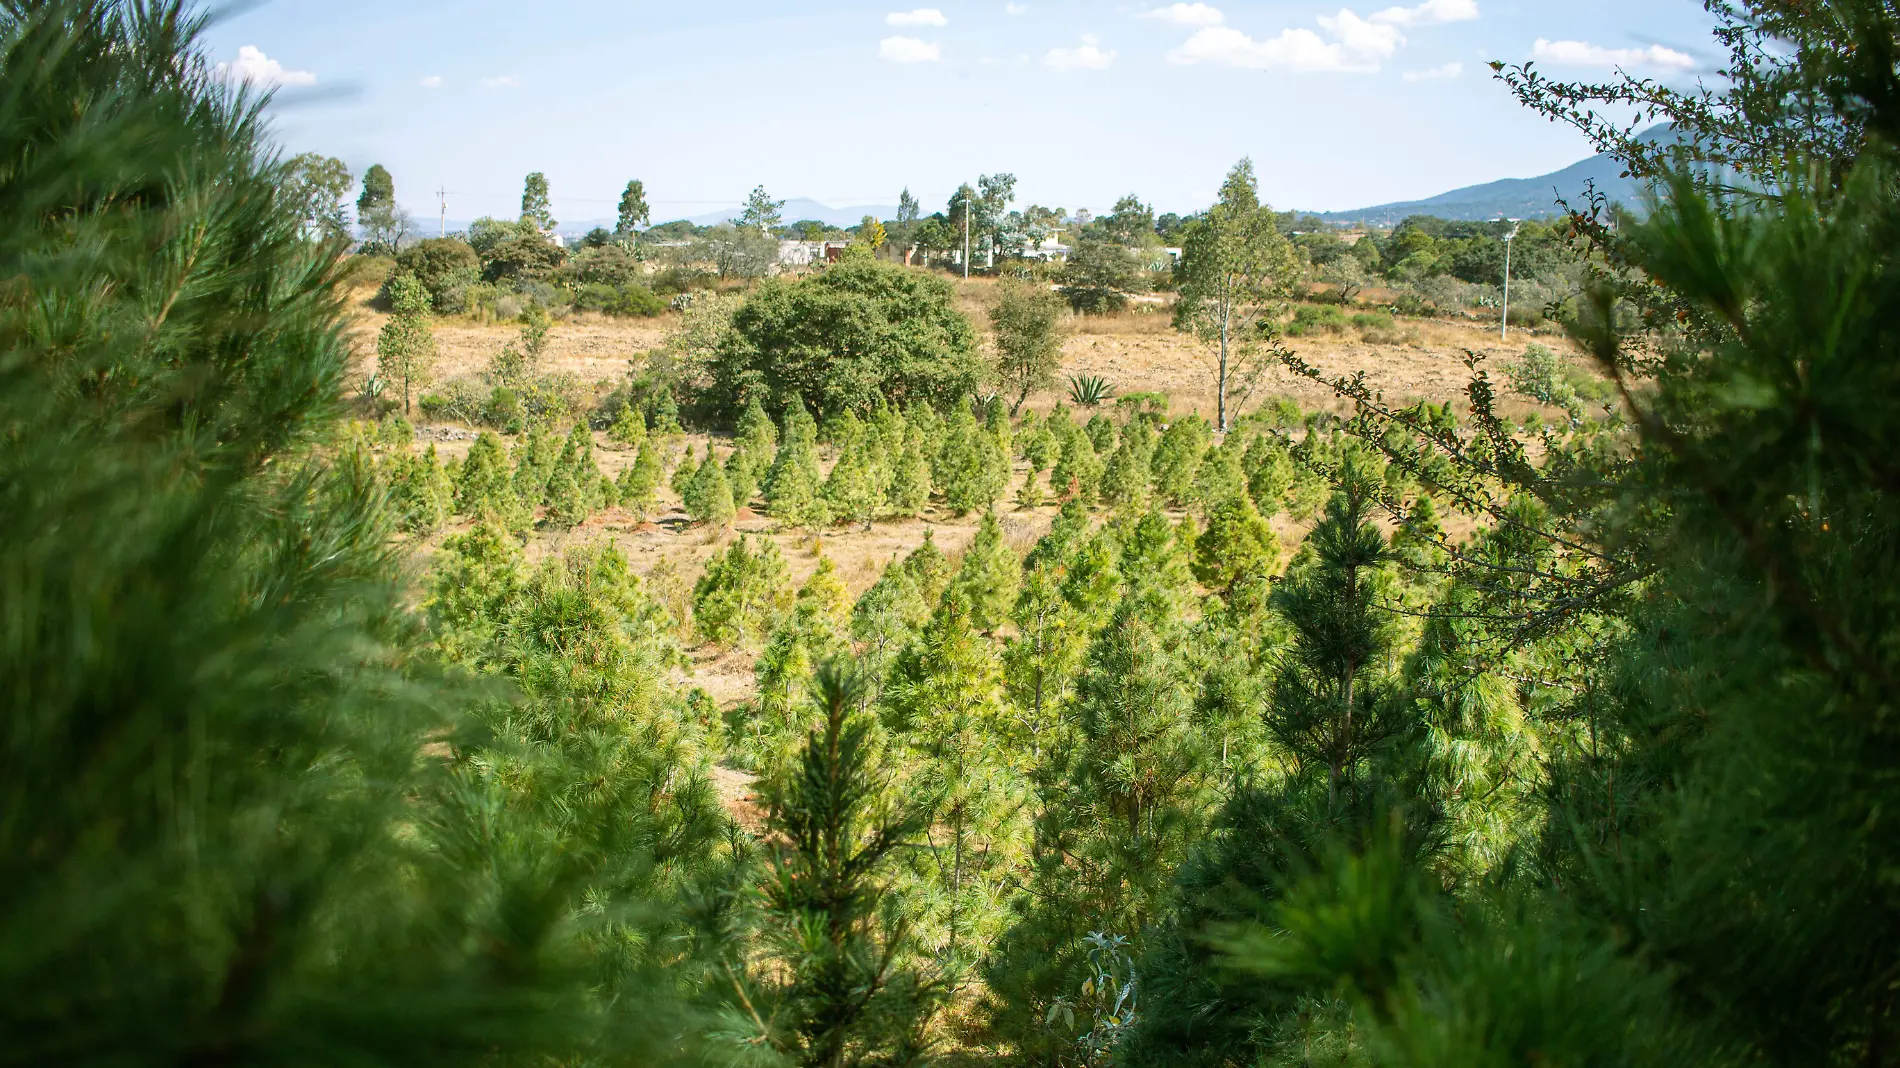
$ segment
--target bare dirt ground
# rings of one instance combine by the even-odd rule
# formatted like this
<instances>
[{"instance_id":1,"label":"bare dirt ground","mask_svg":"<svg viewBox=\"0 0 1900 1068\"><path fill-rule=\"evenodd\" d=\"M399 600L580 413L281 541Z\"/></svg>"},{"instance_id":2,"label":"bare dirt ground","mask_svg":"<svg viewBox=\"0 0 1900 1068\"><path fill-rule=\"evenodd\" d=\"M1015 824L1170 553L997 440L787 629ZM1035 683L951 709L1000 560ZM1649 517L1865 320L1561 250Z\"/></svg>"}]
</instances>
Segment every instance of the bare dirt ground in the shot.
<instances>
[{"instance_id":1,"label":"bare dirt ground","mask_svg":"<svg viewBox=\"0 0 1900 1068\"><path fill-rule=\"evenodd\" d=\"M617 547L652 590L681 619L708 558L742 536L776 543L796 584L801 584L829 556L854 597L870 586L890 561L920 545L928 532L940 549L955 558L973 539L980 517L933 510L922 518L827 531L820 535L785 528L746 508L729 531L711 532L691 525L670 487L660 487L658 508L646 523L617 508L598 515L568 534L534 536L528 550L536 558L577 545L607 542ZM1463 363L1471 352L1494 361L1519 355L1532 338L1515 332L1508 344L1499 340L1495 326L1435 320L1400 320L1393 343L1375 344L1354 335L1291 339L1288 347L1331 375L1363 371L1390 401L1430 400L1459 402L1469 373ZM1074 320L1064 348L1062 375L1102 375L1120 392L1167 392L1174 410L1215 415L1212 351L1172 331L1165 309L1140 304L1122 315ZM558 322L550 332L544 366L606 391L627 374L628 361L661 344L675 317L625 321L584 314ZM692 651L693 665L677 681L702 688L723 708L751 697L755 651L702 645ZM520 328L450 320L437 324L438 377L479 372ZM999 510L1007 537L1023 553L1049 528L1058 508L1017 509L1010 501L1026 470L1021 466ZM1304 408L1340 410L1344 407L1327 389L1276 367L1261 384L1255 401L1275 395L1290 396ZM461 456L474 436L473 427L422 425L418 439L435 444L443 459ZM367 306L368 290L360 293L357 340L361 370L372 366L375 335L384 317ZM986 327L990 283L962 283L959 295L975 323ZM599 464L611 477L634 458L597 435ZM1286 553L1304 536L1304 528L1282 516L1273 521ZM709 438L695 433L678 438L674 447L703 457ZM1029 407L1046 410L1063 398L1054 390L1033 397ZM739 804L744 783L719 784ZM1535 339L1560 350L1566 346L1547 335Z\"/></svg>"}]
</instances>

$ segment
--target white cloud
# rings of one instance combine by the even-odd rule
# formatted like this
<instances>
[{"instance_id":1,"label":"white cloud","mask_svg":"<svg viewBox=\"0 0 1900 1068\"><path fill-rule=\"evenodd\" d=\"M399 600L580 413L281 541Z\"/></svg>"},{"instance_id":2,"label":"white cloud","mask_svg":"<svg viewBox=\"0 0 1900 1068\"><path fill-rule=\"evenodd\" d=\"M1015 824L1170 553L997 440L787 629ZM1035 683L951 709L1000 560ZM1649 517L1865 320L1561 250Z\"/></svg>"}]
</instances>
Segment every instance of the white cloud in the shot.
<instances>
[{"instance_id":1,"label":"white cloud","mask_svg":"<svg viewBox=\"0 0 1900 1068\"><path fill-rule=\"evenodd\" d=\"M948 24L948 20L941 10L933 8L920 8L906 12L895 12L888 14L885 19L886 24L893 27L943 27Z\"/></svg>"},{"instance_id":2,"label":"white cloud","mask_svg":"<svg viewBox=\"0 0 1900 1068\"><path fill-rule=\"evenodd\" d=\"M1476 0L1425 0L1414 7L1394 7L1382 10L1370 16L1370 21L1398 26L1422 26L1475 20L1480 16Z\"/></svg>"},{"instance_id":3,"label":"white cloud","mask_svg":"<svg viewBox=\"0 0 1900 1068\"><path fill-rule=\"evenodd\" d=\"M418 84L423 87L433 89L442 87L443 81L442 77L437 75L430 75L419 80Z\"/></svg>"},{"instance_id":4,"label":"white cloud","mask_svg":"<svg viewBox=\"0 0 1900 1068\"><path fill-rule=\"evenodd\" d=\"M1109 69L1119 53L1112 50L1103 51L1099 46L1099 39L1085 34L1080 45L1074 48L1052 48L1043 58L1044 65L1056 71L1065 72L1080 70L1096 70Z\"/></svg>"},{"instance_id":5,"label":"white cloud","mask_svg":"<svg viewBox=\"0 0 1900 1068\"><path fill-rule=\"evenodd\" d=\"M1405 42L1403 35L1393 26L1360 18L1350 10L1343 9L1335 16L1321 16L1317 20L1337 41L1343 53L1352 62L1372 62L1375 70L1377 62L1392 57Z\"/></svg>"},{"instance_id":6,"label":"white cloud","mask_svg":"<svg viewBox=\"0 0 1900 1068\"><path fill-rule=\"evenodd\" d=\"M1404 81L1411 82L1438 81L1457 79L1463 71L1461 62L1452 61L1440 66L1422 70L1407 71L1402 76Z\"/></svg>"},{"instance_id":7,"label":"white cloud","mask_svg":"<svg viewBox=\"0 0 1900 1068\"><path fill-rule=\"evenodd\" d=\"M1179 2L1143 13L1140 17L1160 20L1179 26L1198 27L1215 26L1223 23L1224 17L1220 10L1198 0L1192 3Z\"/></svg>"},{"instance_id":8,"label":"white cloud","mask_svg":"<svg viewBox=\"0 0 1900 1068\"><path fill-rule=\"evenodd\" d=\"M1323 72L1368 73L1379 71L1382 62L1395 54L1406 40L1396 27L1362 18L1347 8L1334 15L1316 19L1328 36L1303 28L1286 28L1276 37L1258 40L1230 26L1206 26L1168 54L1169 61L1178 65L1209 64L1261 70L1285 70L1301 73Z\"/></svg>"},{"instance_id":9,"label":"white cloud","mask_svg":"<svg viewBox=\"0 0 1900 1068\"><path fill-rule=\"evenodd\" d=\"M878 58L888 62L906 64L939 61L942 57L939 43L923 41L914 37L894 36L879 41Z\"/></svg>"},{"instance_id":10,"label":"white cloud","mask_svg":"<svg viewBox=\"0 0 1900 1068\"><path fill-rule=\"evenodd\" d=\"M254 45L241 46L236 61L216 65L213 73L222 78L232 78L262 88L273 88L281 86L314 86L317 81L315 74L309 71L287 70L279 61L269 57Z\"/></svg>"},{"instance_id":11,"label":"white cloud","mask_svg":"<svg viewBox=\"0 0 1900 1068\"><path fill-rule=\"evenodd\" d=\"M1016 3L1012 1L1005 4L1005 14L1012 16L1018 16L1027 13L1028 9L1026 5Z\"/></svg>"},{"instance_id":12,"label":"white cloud","mask_svg":"<svg viewBox=\"0 0 1900 1068\"><path fill-rule=\"evenodd\" d=\"M480 84L485 88L492 89L519 88L522 84L521 80L517 75L510 75L487 77L480 79Z\"/></svg>"},{"instance_id":13,"label":"white cloud","mask_svg":"<svg viewBox=\"0 0 1900 1068\"><path fill-rule=\"evenodd\" d=\"M1533 45L1532 54L1534 60L1561 65L1607 67L1649 67L1675 71L1693 70L1698 64L1691 56L1660 45L1652 45L1646 48L1630 48L1614 49L1574 40L1550 41L1539 37Z\"/></svg>"}]
</instances>

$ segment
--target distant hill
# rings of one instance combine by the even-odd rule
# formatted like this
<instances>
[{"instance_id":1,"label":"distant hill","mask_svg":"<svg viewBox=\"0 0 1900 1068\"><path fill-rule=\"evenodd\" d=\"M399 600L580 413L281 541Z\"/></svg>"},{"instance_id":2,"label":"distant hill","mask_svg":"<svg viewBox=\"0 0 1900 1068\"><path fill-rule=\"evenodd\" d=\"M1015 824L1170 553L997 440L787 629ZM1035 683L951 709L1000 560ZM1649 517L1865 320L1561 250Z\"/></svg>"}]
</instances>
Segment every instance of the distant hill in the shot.
<instances>
[{"instance_id":1,"label":"distant hill","mask_svg":"<svg viewBox=\"0 0 1900 1068\"><path fill-rule=\"evenodd\" d=\"M798 197L786 201L780 213L786 224L813 219L835 227L853 227L858 225L866 215L872 215L882 221L896 218L898 210L895 206L873 205L834 208L808 198ZM691 218L695 225L714 225L738 217L742 209L735 207Z\"/></svg>"},{"instance_id":2,"label":"distant hill","mask_svg":"<svg viewBox=\"0 0 1900 1068\"><path fill-rule=\"evenodd\" d=\"M1623 166L1609 155L1599 154L1550 174L1532 178L1506 179L1459 189L1421 200L1385 204L1356 210L1314 213L1326 221L1343 224L1360 223L1375 226L1393 226L1409 215L1429 215L1452 220L1473 221L1550 216L1560 213L1559 200L1580 204L1589 185L1612 201L1639 208L1642 198L1642 183L1623 175ZM1639 139L1650 142L1673 138L1673 129L1664 123L1642 133Z\"/></svg>"}]
</instances>

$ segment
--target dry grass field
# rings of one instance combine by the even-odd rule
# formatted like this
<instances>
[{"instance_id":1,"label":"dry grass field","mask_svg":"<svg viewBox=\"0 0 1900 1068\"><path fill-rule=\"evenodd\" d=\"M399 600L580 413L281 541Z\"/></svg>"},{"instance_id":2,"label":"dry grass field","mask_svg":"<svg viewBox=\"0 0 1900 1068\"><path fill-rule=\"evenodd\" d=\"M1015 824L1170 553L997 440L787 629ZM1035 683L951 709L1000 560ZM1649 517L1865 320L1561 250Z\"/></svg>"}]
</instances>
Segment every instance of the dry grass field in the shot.
<instances>
[{"instance_id":1,"label":"dry grass field","mask_svg":"<svg viewBox=\"0 0 1900 1068\"><path fill-rule=\"evenodd\" d=\"M798 584L810 576L823 556L831 559L854 596L870 586L890 560L920 545L927 534L953 558L972 541L980 517L935 511L917 519L814 533L787 529L745 508L731 530L715 533L691 525L671 488L661 486L656 513L645 523L616 508L595 516L569 534L534 536L528 550L536 557L577 545L610 541L681 619L707 559L740 536L768 539L777 544ZM1401 320L1396 341L1368 342L1355 334L1293 339L1289 347L1330 374L1361 371L1392 400L1459 401L1468 374L1463 363L1470 351L1495 361L1521 354L1530 338L1515 333L1507 346L1492 327L1454 322ZM1104 375L1121 392L1154 391L1168 393L1175 410L1214 415L1212 352L1171 330L1166 309L1144 303L1121 315L1074 319L1064 348L1063 375ZM662 343L674 317L630 321L582 314L554 325L543 366L605 391L626 375L629 361ZM519 328L448 320L436 325L438 376L478 373ZM694 651L694 667L679 682L704 688L723 707L751 696L753 652L704 646ZM1306 410L1343 408L1324 388L1275 368L1258 394L1291 396ZM1027 511L1007 504L1001 516L1007 535L1020 553L1046 532L1058 509L1053 505ZM443 459L462 455L474 436L471 427L421 424L418 439L435 444ZM368 290L359 293L356 338L362 371L372 366L375 334L384 318L367 304ZM981 326L993 286L972 280L959 288L966 311ZM633 459L597 434L599 466L611 477ZM1280 516L1273 523L1288 553L1304 535L1303 526ZM691 433L678 439L675 448L703 455L709 438ZM1062 398L1055 390L1032 398L1029 407L1047 410ZM1006 503L1027 470L1020 465ZM1556 338L1540 337L1540 342L1560 348Z\"/></svg>"}]
</instances>

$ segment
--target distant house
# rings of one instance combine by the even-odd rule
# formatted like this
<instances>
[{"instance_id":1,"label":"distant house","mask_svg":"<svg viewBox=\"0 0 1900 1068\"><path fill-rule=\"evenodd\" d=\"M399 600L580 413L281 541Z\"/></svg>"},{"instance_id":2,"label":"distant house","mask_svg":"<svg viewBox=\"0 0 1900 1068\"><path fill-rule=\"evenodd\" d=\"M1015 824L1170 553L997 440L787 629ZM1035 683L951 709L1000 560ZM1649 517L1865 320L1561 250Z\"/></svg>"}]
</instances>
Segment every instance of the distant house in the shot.
<instances>
[{"instance_id":1,"label":"distant house","mask_svg":"<svg viewBox=\"0 0 1900 1068\"><path fill-rule=\"evenodd\" d=\"M826 242L820 241L792 240L780 240L777 262L780 267L809 267L815 263L824 262Z\"/></svg>"},{"instance_id":2,"label":"distant house","mask_svg":"<svg viewBox=\"0 0 1900 1068\"><path fill-rule=\"evenodd\" d=\"M783 268L809 267L818 264L839 262L851 242L845 241L780 240L777 264Z\"/></svg>"}]
</instances>

